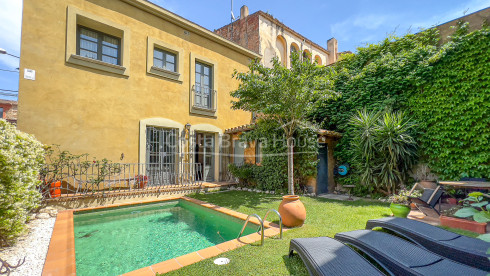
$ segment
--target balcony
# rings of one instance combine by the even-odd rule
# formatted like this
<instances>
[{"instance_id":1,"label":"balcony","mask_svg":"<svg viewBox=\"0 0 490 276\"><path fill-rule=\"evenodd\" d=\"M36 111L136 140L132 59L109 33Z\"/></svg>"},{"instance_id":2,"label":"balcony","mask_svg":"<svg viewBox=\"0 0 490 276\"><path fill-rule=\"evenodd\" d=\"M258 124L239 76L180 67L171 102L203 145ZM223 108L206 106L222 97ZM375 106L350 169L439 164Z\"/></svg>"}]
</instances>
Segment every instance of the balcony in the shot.
<instances>
[{"instance_id":1,"label":"balcony","mask_svg":"<svg viewBox=\"0 0 490 276\"><path fill-rule=\"evenodd\" d=\"M190 98L191 102L191 113L193 113L208 116L216 117L217 103L217 91L212 89L207 86L196 84L192 86Z\"/></svg>"}]
</instances>

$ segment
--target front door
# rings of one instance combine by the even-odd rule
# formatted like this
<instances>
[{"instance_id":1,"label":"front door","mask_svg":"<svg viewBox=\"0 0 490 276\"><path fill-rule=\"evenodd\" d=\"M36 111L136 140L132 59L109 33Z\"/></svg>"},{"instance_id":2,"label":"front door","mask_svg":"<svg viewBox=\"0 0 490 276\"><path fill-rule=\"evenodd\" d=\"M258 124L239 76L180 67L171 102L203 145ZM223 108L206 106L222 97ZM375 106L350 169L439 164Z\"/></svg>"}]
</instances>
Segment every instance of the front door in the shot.
<instances>
[{"instance_id":1,"label":"front door","mask_svg":"<svg viewBox=\"0 0 490 276\"><path fill-rule=\"evenodd\" d=\"M317 194L326 193L328 192L328 145L320 142L319 147L318 155L317 176L317 187L316 192Z\"/></svg>"},{"instance_id":2,"label":"front door","mask_svg":"<svg viewBox=\"0 0 490 276\"><path fill-rule=\"evenodd\" d=\"M210 181L214 181L215 151L215 139L214 134L208 133L197 133L196 157L197 163L199 163L202 168L202 180L210 182Z\"/></svg>"}]
</instances>

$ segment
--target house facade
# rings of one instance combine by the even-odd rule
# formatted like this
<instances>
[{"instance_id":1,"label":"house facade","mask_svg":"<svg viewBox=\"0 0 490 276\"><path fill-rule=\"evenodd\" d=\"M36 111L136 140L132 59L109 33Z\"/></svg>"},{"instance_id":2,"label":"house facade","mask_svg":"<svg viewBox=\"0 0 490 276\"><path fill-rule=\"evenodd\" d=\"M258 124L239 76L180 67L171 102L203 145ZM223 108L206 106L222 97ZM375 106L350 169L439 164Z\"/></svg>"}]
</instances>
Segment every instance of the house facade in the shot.
<instances>
[{"instance_id":1,"label":"house facade","mask_svg":"<svg viewBox=\"0 0 490 276\"><path fill-rule=\"evenodd\" d=\"M320 65L328 65L336 62L338 55L338 44L336 39L332 38L328 40L326 49L300 34L287 26L271 15L262 11L258 11L250 15L247 6L242 6L240 12L240 18L233 22L214 31L219 35L261 55L263 64L267 66L272 66L271 59L276 56L283 65L289 68L291 64L289 59L291 52L298 52L304 57Z\"/></svg>"},{"instance_id":2,"label":"house facade","mask_svg":"<svg viewBox=\"0 0 490 276\"><path fill-rule=\"evenodd\" d=\"M64 150L77 154L87 153L99 159L106 158L115 162L172 164L185 163L200 163L204 171L203 180L210 181L224 180L226 167L220 159L225 129L251 122L251 113L232 109L230 92L238 87L238 82L231 77L234 70L246 71L249 62L261 56L163 8L143 0L77 0L47 1L25 0L23 12L20 73L29 68L35 77L20 75L19 95L18 129L34 135L44 144L57 144Z\"/></svg>"}]
</instances>

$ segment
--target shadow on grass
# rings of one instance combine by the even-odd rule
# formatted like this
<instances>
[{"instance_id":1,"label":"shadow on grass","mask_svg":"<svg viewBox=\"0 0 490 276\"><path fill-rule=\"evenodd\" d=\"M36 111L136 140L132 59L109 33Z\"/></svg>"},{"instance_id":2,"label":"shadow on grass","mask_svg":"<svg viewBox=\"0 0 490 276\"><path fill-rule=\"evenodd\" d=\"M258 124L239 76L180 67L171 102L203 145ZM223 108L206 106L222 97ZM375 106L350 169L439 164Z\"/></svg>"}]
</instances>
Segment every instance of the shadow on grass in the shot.
<instances>
[{"instance_id":1,"label":"shadow on grass","mask_svg":"<svg viewBox=\"0 0 490 276\"><path fill-rule=\"evenodd\" d=\"M286 267L291 275L308 275L308 273L306 267L301 259L298 254L294 254L290 257L288 254L282 256L283 262Z\"/></svg>"},{"instance_id":2,"label":"shadow on grass","mask_svg":"<svg viewBox=\"0 0 490 276\"><path fill-rule=\"evenodd\" d=\"M259 204L268 204L273 202L282 200L282 195L276 195L243 191L229 191L225 192L208 194L194 194L189 196L203 201L210 202L225 208L236 209L242 206L257 209L268 209L266 208L260 208ZM308 197L310 200L320 202L338 203L347 206L353 206L357 207L370 206L386 207L390 204L372 200L345 201L341 200L329 199L317 197Z\"/></svg>"},{"instance_id":3,"label":"shadow on grass","mask_svg":"<svg viewBox=\"0 0 490 276\"><path fill-rule=\"evenodd\" d=\"M281 195L275 195L258 193L243 191L229 191L227 192L216 193L208 194L194 194L189 196L203 201L204 201L213 203L222 207L233 209L237 209L240 207L244 206L248 208L261 209L268 209L266 208L261 208L257 205L264 204L268 204L277 201L281 201Z\"/></svg>"}]
</instances>

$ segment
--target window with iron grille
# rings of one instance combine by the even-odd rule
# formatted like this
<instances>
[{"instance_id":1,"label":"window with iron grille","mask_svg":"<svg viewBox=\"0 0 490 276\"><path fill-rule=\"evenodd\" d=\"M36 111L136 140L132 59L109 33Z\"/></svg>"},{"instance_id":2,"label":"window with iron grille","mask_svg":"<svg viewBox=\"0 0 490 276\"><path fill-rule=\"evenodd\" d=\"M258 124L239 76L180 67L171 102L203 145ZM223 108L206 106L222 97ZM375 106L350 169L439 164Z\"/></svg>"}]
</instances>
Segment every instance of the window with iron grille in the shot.
<instances>
[{"instance_id":1,"label":"window with iron grille","mask_svg":"<svg viewBox=\"0 0 490 276\"><path fill-rule=\"evenodd\" d=\"M77 53L80 56L102 61L110 64L120 65L120 39L82 26L78 26Z\"/></svg>"},{"instance_id":2,"label":"window with iron grille","mask_svg":"<svg viewBox=\"0 0 490 276\"><path fill-rule=\"evenodd\" d=\"M212 67L196 61L195 68L195 106L203 108L212 109L212 93L213 89L212 76L213 72L212 71Z\"/></svg>"},{"instance_id":3,"label":"window with iron grille","mask_svg":"<svg viewBox=\"0 0 490 276\"><path fill-rule=\"evenodd\" d=\"M162 50L157 48L154 49L153 62L153 66L164 69L169 71L176 72L176 55L167 51Z\"/></svg>"}]
</instances>

